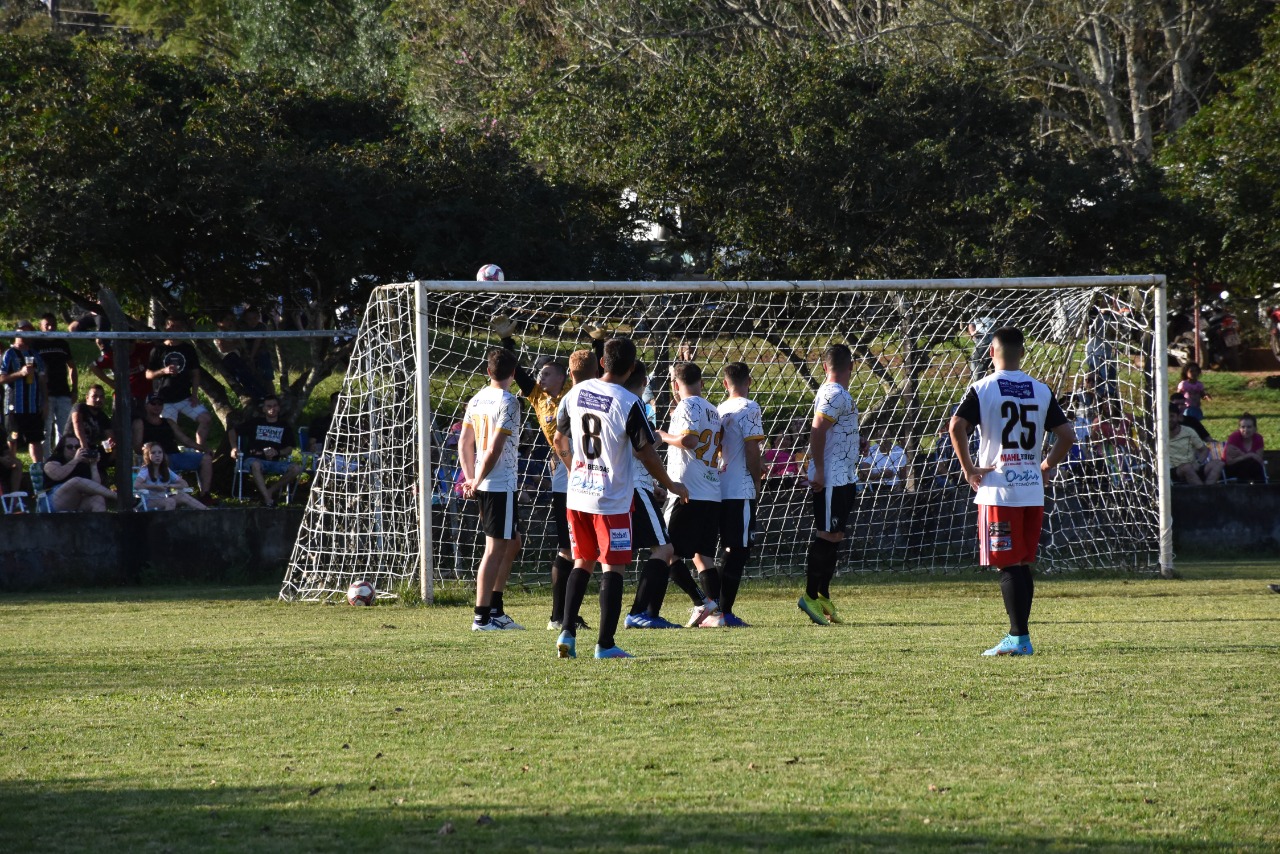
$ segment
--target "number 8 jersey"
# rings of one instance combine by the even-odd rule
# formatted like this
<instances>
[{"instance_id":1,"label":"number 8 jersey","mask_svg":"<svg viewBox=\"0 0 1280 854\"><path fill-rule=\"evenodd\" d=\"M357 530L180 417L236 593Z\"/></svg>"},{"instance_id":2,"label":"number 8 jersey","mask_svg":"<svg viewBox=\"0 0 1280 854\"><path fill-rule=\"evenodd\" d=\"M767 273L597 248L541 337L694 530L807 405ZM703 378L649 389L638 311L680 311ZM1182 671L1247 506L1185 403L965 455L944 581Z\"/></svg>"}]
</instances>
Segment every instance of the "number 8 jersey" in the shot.
<instances>
[{"instance_id":1,"label":"number 8 jersey","mask_svg":"<svg viewBox=\"0 0 1280 854\"><path fill-rule=\"evenodd\" d=\"M979 467L996 469L985 476L975 498L975 504L1016 507L1023 506L1044 506L1044 487L1040 467L1046 434L1068 422L1049 387L1021 371L1003 370L993 373L972 385L955 414L969 423L978 425L980 440L975 464Z\"/></svg>"},{"instance_id":2,"label":"number 8 jersey","mask_svg":"<svg viewBox=\"0 0 1280 854\"><path fill-rule=\"evenodd\" d=\"M633 451L656 443L656 439L645 418L642 401L621 386L593 378L575 385L565 396L557 415L557 431L571 438L572 461L569 466L566 505L568 509L600 515L624 514L630 512L633 496L633 467L642 464L634 458Z\"/></svg>"}]
</instances>

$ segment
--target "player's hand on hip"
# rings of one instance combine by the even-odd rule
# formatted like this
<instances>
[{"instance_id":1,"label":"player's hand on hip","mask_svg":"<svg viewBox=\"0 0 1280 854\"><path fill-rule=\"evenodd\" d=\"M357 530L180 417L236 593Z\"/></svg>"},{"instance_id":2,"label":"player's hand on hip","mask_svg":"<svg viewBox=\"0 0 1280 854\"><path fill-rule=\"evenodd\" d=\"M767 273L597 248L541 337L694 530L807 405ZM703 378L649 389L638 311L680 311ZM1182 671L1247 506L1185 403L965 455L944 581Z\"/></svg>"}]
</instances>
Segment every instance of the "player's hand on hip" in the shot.
<instances>
[{"instance_id":1,"label":"player's hand on hip","mask_svg":"<svg viewBox=\"0 0 1280 854\"><path fill-rule=\"evenodd\" d=\"M812 490L817 491L822 491L825 487L825 481L823 473L819 472L815 472L815 474L809 478L809 485Z\"/></svg>"},{"instance_id":2,"label":"player's hand on hip","mask_svg":"<svg viewBox=\"0 0 1280 854\"><path fill-rule=\"evenodd\" d=\"M995 471L995 467L978 467L965 472L965 479L975 491L980 487L985 476L991 472Z\"/></svg>"},{"instance_id":3,"label":"player's hand on hip","mask_svg":"<svg viewBox=\"0 0 1280 854\"><path fill-rule=\"evenodd\" d=\"M681 483L675 483L671 491L678 496L683 503L688 503L689 499L689 492L686 486Z\"/></svg>"}]
</instances>

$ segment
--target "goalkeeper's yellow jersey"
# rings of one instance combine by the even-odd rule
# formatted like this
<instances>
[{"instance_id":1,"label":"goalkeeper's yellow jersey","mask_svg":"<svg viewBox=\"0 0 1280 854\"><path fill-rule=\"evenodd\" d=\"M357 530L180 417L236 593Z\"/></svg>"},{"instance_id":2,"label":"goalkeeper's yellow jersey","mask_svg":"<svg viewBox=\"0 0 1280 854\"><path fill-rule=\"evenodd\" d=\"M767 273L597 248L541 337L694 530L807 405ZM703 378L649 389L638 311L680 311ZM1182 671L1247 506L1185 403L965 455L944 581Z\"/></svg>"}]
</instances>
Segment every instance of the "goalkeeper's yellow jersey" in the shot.
<instances>
[{"instance_id":1,"label":"goalkeeper's yellow jersey","mask_svg":"<svg viewBox=\"0 0 1280 854\"><path fill-rule=\"evenodd\" d=\"M533 387L525 396L537 417L538 423L549 445L554 446L553 440L556 430L556 417L560 402L571 386L567 379L559 394L554 396L549 394L539 385L535 383Z\"/></svg>"}]
</instances>

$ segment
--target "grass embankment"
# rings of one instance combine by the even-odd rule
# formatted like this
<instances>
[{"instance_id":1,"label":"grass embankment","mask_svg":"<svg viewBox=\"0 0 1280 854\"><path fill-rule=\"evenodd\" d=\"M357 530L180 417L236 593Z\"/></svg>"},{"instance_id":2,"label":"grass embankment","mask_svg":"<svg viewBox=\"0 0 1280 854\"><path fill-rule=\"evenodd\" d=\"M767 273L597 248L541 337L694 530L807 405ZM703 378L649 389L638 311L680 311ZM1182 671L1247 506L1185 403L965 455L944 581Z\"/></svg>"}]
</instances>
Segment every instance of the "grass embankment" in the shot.
<instances>
[{"instance_id":1,"label":"grass embankment","mask_svg":"<svg viewBox=\"0 0 1280 854\"><path fill-rule=\"evenodd\" d=\"M763 585L749 589L738 609L752 629L620 633L635 661L555 660L544 596L515 596L508 609L530 630L478 636L467 630L470 609L285 605L272 600L275 590L142 591L0 598L0 806L0 851L158 850L691 849L1185 849L1273 850L1280 845L1280 783L1274 769L1280 686L1280 599L1261 582L1280 580L1280 564L1245 566L1182 565L1183 579L1041 580L1036 604L1033 659L979 658L1003 631L998 586L990 579L895 578L838 589L849 625L824 629L806 624L794 605L794 590Z\"/></svg>"}]
</instances>

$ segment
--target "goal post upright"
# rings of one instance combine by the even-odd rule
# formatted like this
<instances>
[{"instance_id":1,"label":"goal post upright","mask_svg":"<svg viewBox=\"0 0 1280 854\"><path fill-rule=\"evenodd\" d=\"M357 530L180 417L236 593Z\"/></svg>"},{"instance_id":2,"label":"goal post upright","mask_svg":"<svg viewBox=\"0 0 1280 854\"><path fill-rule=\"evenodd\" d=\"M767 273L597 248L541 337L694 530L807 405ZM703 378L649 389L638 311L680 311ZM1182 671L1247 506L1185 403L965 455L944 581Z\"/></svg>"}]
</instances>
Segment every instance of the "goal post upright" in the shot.
<instances>
[{"instance_id":1,"label":"goal post upright","mask_svg":"<svg viewBox=\"0 0 1280 854\"><path fill-rule=\"evenodd\" d=\"M432 526L433 512L432 499L435 493L433 468L431 464L432 419L430 386L429 333L427 306L428 296L422 282L414 282L415 405L418 428L416 432L419 477L417 481L418 530L420 544L418 567L421 597L425 603L433 602L433 571L434 547Z\"/></svg>"},{"instance_id":2,"label":"goal post upright","mask_svg":"<svg viewBox=\"0 0 1280 854\"><path fill-rule=\"evenodd\" d=\"M1169 458L1170 424L1169 418L1170 398L1168 377L1167 292L1166 276L1161 275L1157 277L1155 289L1153 363L1154 403L1158 442L1156 450L1157 472L1160 508L1159 561L1161 576L1168 578L1174 577L1172 505Z\"/></svg>"}]
</instances>

